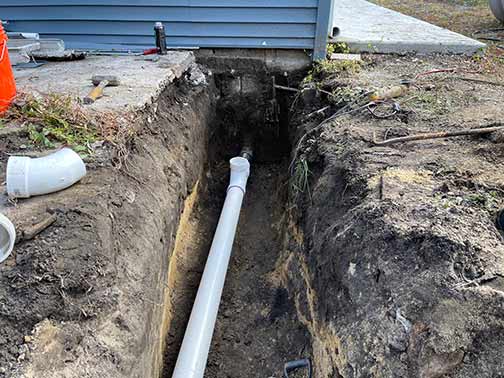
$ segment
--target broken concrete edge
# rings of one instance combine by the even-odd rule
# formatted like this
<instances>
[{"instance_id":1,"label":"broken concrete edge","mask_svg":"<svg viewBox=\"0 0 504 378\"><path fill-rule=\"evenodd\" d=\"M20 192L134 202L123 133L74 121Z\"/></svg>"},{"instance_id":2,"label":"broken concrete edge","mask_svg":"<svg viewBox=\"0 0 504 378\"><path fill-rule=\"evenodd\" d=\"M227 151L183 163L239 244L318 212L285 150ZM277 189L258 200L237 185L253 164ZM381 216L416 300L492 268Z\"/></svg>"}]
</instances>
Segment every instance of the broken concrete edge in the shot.
<instances>
[{"instance_id":1,"label":"broken concrete edge","mask_svg":"<svg viewBox=\"0 0 504 378\"><path fill-rule=\"evenodd\" d=\"M352 52L357 53L397 54L402 55L407 54L426 55L443 54L472 56L486 51L487 45L483 43L471 44L464 45L459 43L449 44L442 43L435 45L428 43L415 43L394 41L388 42L382 40L378 40L366 42L356 42L355 40L344 38L337 38L336 40L332 40L331 43L337 43L339 42L346 43Z\"/></svg>"},{"instance_id":2,"label":"broken concrete edge","mask_svg":"<svg viewBox=\"0 0 504 378\"><path fill-rule=\"evenodd\" d=\"M158 87L157 87L149 100L149 102L137 108L138 109L144 108L146 105L150 105L156 102L163 91L171 84L177 79L181 78L195 63L195 57L193 53L189 53L183 61L173 67L168 69L167 75L165 79L158 83Z\"/></svg>"},{"instance_id":3,"label":"broken concrete edge","mask_svg":"<svg viewBox=\"0 0 504 378\"><path fill-rule=\"evenodd\" d=\"M115 109L111 111L124 114L137 114L142 111L146 110L156 103L162 93L176 80L181 78L195 63L195 59L194 54L190 53L185 58L185 59L169 68L167 70L165 77L160 80L152 91L150 96L143 101L145 102L138 104L126 104L124 109L121 110ZM94 104L87 106L83 106L84 109L90 109L98 112L111 109L100 109L100 102L98 99Z\"/></svg>"},{"instance_id":4,"label":"broken concrete edge","mask_svg":"<svg viewBox=\"0 0 504 378\"><path fill-rule=\"evenodd\" d=\"M121 111L115 111L122 120L127 124L130 131L130 135L136 135L146 123L150 123L150 120L156 117L158 101L160 97L175 81L179 79L185 74L194 69L196 64L194 54L190 53L184 61L174 67L169 69L166 75L165 79L161 80L150 96L143 104L130 105L125 109ZM102 110L97 110L95 111L99 112Z\"/></svg>"},{"instance_id":5,"label":"broken concrete edge","mask_svg":"<svg viewBox=\"0 0 504 378\"><path fill-rule=\"evenodd\" d=\"M105 89L105 96L91 105L81 106L85 111L104 112L126 115L130 119L132 114L138 113L157 101L161 93L176 80L182 77L195 63L194 53L189 52L183 53L177 52L171 57L162 58L157 62L148 62L149 66L145 66L146 62L135 57L128 58L102 57L91 56L81 61L63 62L51 62L40 68L28 70L14 69L19 94L22 92L38 94L42 96L51 93L71 96L77 99L82 98L92 89L91 76L97 72L106 74L111 73L121 76L121 86ZM52 79L57 72L61 72L62 78L65 83L57 86Z\"/></svg>"}]
</instances>

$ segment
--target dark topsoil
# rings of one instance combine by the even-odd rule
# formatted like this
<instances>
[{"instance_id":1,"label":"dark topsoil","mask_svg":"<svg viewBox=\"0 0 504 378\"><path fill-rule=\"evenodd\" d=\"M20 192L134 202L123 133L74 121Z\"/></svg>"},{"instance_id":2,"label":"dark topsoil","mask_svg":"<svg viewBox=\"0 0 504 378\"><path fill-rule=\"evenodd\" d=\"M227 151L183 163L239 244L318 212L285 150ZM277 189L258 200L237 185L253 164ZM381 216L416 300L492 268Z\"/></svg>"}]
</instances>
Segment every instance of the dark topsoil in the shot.
<instances>
[{"instance_id":1,"label":"dark topsoil","mask_svg":"<svg viewBox=\"0 0 504 378\"><path fill-rule=\"evenodd\" d=\"M377 119L365 109L339 118L307 137L298 155L307 161L309 182L294 211L297 222L291 226L282 268L291 296L295 298L299 316L312 333L315 377L458 377L504 377L504 251L503 236L495 226L495 214L504 204L504 139L501 134L479 137L463 137L397 144L389 147L373 146L373 135L380 139L433 131L452 131L501 122L503 87L459 80L475 64L471 59L450 58L368 57L364 69L358 74L326 72L315 78L319 88L357 96L363 91L398 84L401 79L434 69L457 67L457 74L432 74L419 79L406 95L396 100L404 111L387 119ZM331 96L309 89L300 96L292 127L297 138L339 108L333 104L327 114L308 118L307 114L334 102ZM379 109L380 114L390 113L392 107L389 103ZM298 165L294 175L303 175Z\"/></svg>"}]
</instances>

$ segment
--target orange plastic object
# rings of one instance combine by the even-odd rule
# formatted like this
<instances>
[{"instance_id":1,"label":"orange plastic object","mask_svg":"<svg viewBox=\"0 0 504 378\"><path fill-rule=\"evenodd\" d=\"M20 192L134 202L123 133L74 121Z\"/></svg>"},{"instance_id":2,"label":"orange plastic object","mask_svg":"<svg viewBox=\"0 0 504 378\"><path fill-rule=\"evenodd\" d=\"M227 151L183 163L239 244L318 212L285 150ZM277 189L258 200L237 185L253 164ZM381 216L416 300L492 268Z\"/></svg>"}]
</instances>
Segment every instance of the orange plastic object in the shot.
<instances>
[{"instance_id":1,"label":"orange plastic object","mask_svg":"<svg viewBox=\"0 0 504 378\"><path fill-rule=\"evenodd\" d=\"M16 88L15 81L9 58L7 44L7 36L0 21L0 115L6 111L16 95Z\"/></svg>"}]
</instances>

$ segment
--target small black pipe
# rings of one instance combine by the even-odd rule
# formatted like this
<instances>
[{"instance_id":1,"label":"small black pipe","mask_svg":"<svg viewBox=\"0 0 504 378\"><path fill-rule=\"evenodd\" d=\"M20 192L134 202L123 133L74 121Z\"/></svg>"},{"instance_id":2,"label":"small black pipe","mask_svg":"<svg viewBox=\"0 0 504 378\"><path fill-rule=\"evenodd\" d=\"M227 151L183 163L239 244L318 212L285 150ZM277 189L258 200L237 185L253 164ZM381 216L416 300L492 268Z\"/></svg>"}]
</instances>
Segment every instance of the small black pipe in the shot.
<instances>
[{"instance_id":1,"label":"small black pipe","mask_svg":"<svg viewBox=\"0 0 504 378\"><path fill-rule=\"evenodd\" d=\"M154 29L155 33L156 45L158 52L158 54L162 55L166 55L167 53L166 36L164 25L160 22L156 22Z\"/></svg>"},{"instance_id":2,"label":"small black pipe","mask_svg":"<svg viewBox=\"0 0 504 378\"><path fill-rule=\"evenodd\" d=\"M250 162L253 158L254 154L253 152L254 138L254 132L249 128L249 129L244 131L243 138L243 143L241 151L239 156L245 158Z\"/></svg>"},{"instance_id":3,"label":"small black pipe","mask_svg":"<svg viewBox=\"0 0 504 378\"><path fill-rule=\"evenodd\" d=\"M251 148L247 147L243 147L241 151L239 156L244 158L248 160L250 162L253 158L253 151Z\"/></svg>"},{"instance_id":4,"label":"small black pipe","mask_svg":"<svg viewBox=\"0 0 504 378\"><path fill-rule=\"evenodd\" d=\"M312 378L312 368L310 359L301 359L303 360L299 360L288 362L284 365L284 378L290 378L289 373L303 368L307 369L308 378Z\"/></svg>"},{"instance_id":5,"label":"small black pipe","mask_svg":"<svg viewBox=\"0 0 504 378\"><path fill-rule=\"evenodd\" d=\"M502 232L504 232L504 209L503 209L499 211L496 217L496 227Z\"/></svg>"}]
</instances>

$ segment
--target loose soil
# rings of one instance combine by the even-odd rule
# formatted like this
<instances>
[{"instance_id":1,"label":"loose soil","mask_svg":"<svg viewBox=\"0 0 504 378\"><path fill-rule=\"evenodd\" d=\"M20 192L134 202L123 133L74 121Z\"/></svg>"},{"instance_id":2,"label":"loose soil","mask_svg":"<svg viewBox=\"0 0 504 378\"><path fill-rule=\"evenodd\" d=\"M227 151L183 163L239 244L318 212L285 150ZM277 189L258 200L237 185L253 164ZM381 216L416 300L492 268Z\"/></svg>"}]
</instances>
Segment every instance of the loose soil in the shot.
<instances>
[{"instance_id":1,"label":"loose soil","mask_svg":"<svg viewBox=\"0 0 504 378\"><path fill-rule=\"evenodd\" d=\"M504 153L503 135L488 137L466 137L399 144L388 147L373 147L373 140L433 131L450 131L501 122L504 114L500 105L503 87L463 81L458 76L466 76L475 61L459 57L401 58L368 57L364 69L358 73L324 71L315 79L319 88L356 97L363 92L399 84L401 79L413 78L419 73L447 67L458 67L459 74L432 74L417 80L404 97L380 105L376 112L388 114L394 101L402 110L395 116L380 120L365 109L341 117L310 134L297 155L308 163L308 188L297 202L295 222L290 229L292 253L285 252L284 270L288 272L289 293L295 297L299 316L310 330L317 377L498 377L504 372L502 334L504 327L504 239L495 226L495 213L504 206L504 176L500 168ZM299 98L292 124L295 140L338 109L333 97L308 88ZM307 115L328 105L331 109L314 117Z\"/></svg>"}]
</instances>

